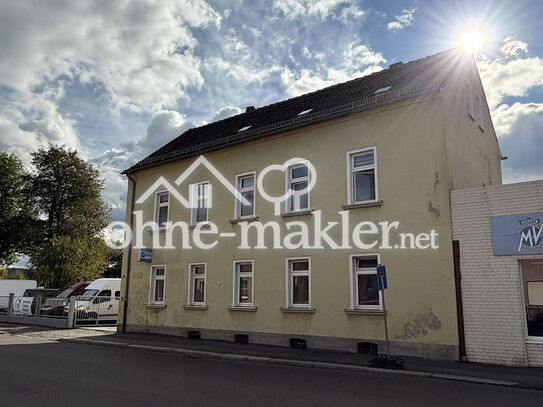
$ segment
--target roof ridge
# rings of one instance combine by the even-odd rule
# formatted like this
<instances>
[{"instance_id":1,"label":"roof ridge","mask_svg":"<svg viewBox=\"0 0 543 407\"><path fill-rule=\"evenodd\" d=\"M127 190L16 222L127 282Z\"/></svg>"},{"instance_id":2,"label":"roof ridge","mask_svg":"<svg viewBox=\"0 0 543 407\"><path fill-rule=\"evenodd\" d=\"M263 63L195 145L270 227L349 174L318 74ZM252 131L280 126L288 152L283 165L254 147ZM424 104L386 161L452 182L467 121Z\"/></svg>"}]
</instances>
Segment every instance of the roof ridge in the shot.
<instances>
[{"instance_id":1,"label":"roof ridge","mask_svg":"<svg viewBox=\"0 0 543 407\"><path fill-rule=\"evenodd\" d=\"M292 101L311 95L331 89L350 84L373 76L374 77L383 75L392 70L402 69L407 66L425 60L433 58L441 54L448 53L457 48L450 48L450 49L433 54L410 61L404 63L400 66L391 68L390 66L379 71L370 73L370 74L351 79L347 81L338 83L300 95L278 101L270 104L255 108L255 110L249 112L245 111L235 115L219 120L204 124L204 125L193 127L187 130L188 131L194 129L204 128L213 124L221 123L237 117L250 114L272 106Z\"/></svg>"}]
</instances>

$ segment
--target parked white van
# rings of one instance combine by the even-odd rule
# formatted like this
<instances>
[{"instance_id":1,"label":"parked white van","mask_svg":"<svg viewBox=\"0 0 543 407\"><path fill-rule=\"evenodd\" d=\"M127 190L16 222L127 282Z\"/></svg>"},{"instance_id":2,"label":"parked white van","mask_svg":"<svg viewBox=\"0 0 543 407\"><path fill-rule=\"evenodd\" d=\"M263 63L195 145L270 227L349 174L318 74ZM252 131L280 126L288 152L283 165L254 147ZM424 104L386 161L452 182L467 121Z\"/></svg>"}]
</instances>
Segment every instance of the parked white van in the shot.
<instances>
[{"instance_id":1,"label":"parked white van","mask_svg":"<svg viewBox=\"0 0 543 407\"><path fill-rule=\"evenodd\" d=\"M9 297L10 293L12 293L17 297L21 297L27 289L37 289L37 280L0 280L0 309L7 309Z\"/></svg>"},{"instance_id":2,"label":"parked white van","mask_svg":"<svg viewBox=\"0 0 543 407\"><path fill-rule=\"evenodd\" d=\"M121 279L117 278L101 278L94 281L86 287L85 291L78 297L75 306L76 320L93 320L97 321L116 320L118 311L120 293ZM64 309L68 312L68 306Z\"/></svg>"}]
</instances>

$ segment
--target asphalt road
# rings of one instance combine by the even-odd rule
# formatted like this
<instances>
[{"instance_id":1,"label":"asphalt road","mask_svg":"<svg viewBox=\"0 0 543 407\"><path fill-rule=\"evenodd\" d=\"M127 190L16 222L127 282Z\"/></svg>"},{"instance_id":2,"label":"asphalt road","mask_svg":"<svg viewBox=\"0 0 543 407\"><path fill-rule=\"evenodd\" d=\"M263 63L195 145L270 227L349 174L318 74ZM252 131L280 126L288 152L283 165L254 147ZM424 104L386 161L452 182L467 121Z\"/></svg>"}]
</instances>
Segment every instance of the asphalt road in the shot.
<instances>
[{"instance_id":1,"label":"asphalt road","mask_svg":"<svg viewBox=\"0 0 543 407\"><path fill-rule=\"evenodd\" d=\"M69 406L73 407L96 406L259 406L370 406L374 407L397 406L494 406L543 406L543 392L539 391L396 375L369 374L335 370L266 365L253 363L191 358L179 355L79 344L63 343L0 334L0 406Z\"/></svg>"}]
</instances>

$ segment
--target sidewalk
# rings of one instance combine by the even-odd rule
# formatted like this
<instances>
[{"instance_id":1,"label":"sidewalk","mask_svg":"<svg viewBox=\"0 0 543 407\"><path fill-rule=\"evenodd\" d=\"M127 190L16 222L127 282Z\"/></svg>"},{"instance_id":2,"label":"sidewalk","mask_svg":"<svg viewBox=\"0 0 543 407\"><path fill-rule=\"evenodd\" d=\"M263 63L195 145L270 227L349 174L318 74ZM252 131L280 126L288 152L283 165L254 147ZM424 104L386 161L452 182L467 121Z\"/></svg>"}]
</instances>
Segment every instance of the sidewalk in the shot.
<instances>
[{"instance_id":1,"label":"sidewalk","mask_svg":"<svg viewBox=\"0 0 543 407\"><path fill-rule=\"evenodd\" d=\"M508 367L456 362L440 361L411 357L402 357L405 366L404 370L388 370L369 367L369 360L375 356L335 351L308 349L303 350L284 347L255 344L245 344L215 340L193 339L163 335L130 333L129 334L115 334L93 337L62 339L62 341L121 347L132 349L185 354L194 357L206 357L250 361L263 363L339 369L388 374L401 374L506 386L513 386L543 390L543 368Z\"/></svg>"}]
</instances>

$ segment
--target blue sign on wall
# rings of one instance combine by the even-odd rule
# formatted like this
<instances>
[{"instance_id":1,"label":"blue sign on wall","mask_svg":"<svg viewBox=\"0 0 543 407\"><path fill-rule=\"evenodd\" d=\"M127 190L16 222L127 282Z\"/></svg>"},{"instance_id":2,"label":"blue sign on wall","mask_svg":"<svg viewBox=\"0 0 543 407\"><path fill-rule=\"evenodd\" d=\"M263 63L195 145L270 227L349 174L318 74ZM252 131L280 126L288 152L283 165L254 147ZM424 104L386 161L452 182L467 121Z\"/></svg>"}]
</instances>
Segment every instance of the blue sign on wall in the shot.
<instances>
[{"instance_id":1,"label":"blue sign on wall","mask_svg":"<svg viewBox=\"0 0 543 407\"><path fill-rule=\"evenodd\" d=\"M383 265L378 265L377 268L377 280L378 290L383 290L387 289L388 286L387 281L386 267Z\"/></svg>"},{"instance_id":2,"label":"blue sign on wall","mask_svg":"<svg viewBox=\"0 0 543 407\"><path fill-rule=\"evenodd\" d=\"M141 248L139 254L139 262L148 262L148 263L152 262L152 249L150 248Z\"/></svg>"},{"instance_id":3,"label":"blue sign on wall","mask_svg":"<svg viewBox=\"0 0 543 407\"><path fill-rule=\"evenodd\" d=\"M510 255L530 255L543 254L543 212L522 214L497 216L491 217L493 251L495 256Z\"/></svg>"}]
</instances>

